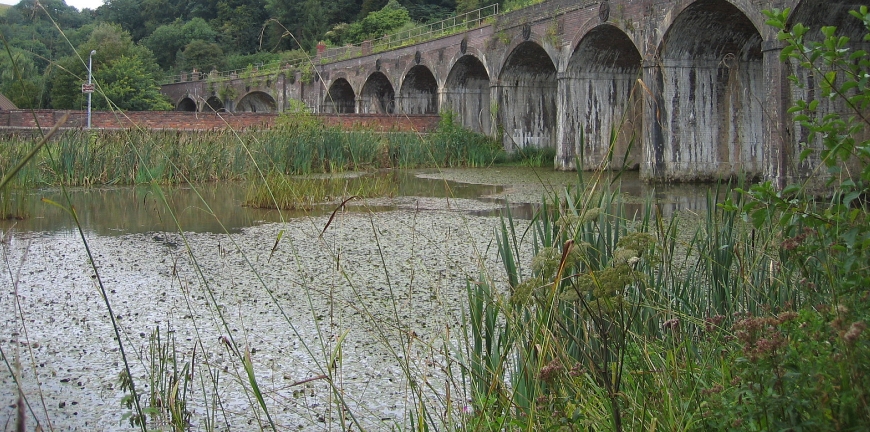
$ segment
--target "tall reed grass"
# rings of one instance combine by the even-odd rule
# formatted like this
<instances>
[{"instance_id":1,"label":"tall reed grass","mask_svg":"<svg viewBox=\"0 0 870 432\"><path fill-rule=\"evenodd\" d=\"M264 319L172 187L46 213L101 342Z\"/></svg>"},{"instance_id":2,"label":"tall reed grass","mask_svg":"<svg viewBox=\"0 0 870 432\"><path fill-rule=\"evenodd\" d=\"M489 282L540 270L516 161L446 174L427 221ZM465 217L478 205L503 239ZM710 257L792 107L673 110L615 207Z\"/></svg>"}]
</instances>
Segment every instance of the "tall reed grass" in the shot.
<instances>
[{"instance_id":1,"label":"tall reed grass","mask_svg":"<svg viewBox=\"0 0 870 432\"><path fill-rule=\"evenodd\" d=\"M62 184L67 186L124 185L155 181L164 184L194 183L247 179L257 166L266 172L275 172L291 175L391 168L485 166L507 158L500 146L490 138L461 129L447 118L435 133L389 132L381 133L365 130L346 130L309 123L265 131L214 131L206 132L162 131L67 131L59 133L53 140L56 158L41 154L19 172L14 182L27 187ZM33 141L21 135L8 134L0 138L0 173L6 173L30 151Z\"/></svg>"},{"instance_id":2,"label":"tall reed grass","mask_svg":"<svg viewBox=\"0 0 870 432\"><path fill-rule=\"evenodd\" d=\"M529 227L518 232L509 213L498 236L498 247L510 284L506 292L483 278L469 286L469 330L464 357L476 414L467 425L470 430L547 430L560 427L601 430L693 430L706 428L711 390L731 376L729 372L734 347L728 344L728 329L743 317L803 307L811 298L798 290L795 263L779 259L777 234L770 230L757 230L742 222L737 208L720 205L733 199L714 187L708 195L707 212L696 216L685 214L666 221L658 212L654 200L648 199L639 215L627 215L622 195L596 177L591 183L580 180L577 187L547 198ZM516 245L531 239L532 247L524 251Z\"/></svg>"}]
</instances>

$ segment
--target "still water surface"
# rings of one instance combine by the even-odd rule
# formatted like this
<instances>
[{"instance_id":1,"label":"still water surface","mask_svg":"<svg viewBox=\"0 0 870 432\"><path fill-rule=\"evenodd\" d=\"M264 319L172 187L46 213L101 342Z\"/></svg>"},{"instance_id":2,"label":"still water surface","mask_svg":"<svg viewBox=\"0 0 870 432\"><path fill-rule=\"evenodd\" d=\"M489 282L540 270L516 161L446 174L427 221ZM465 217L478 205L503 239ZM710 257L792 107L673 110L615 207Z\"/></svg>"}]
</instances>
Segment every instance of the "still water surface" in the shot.
<instances>
[{"instance_id":1,"label":"still water surface","mask_svg":"<svg viewBox=\"0 0 870 432\"><path fill-rule=\"evenodd\" d=\"M249 208L243 205L249 187L243 183L212 183L192 187L180 186L156 188L149 186L78 188L69 190L69 199L86 231L102 235L113 235L159 231L178 231L175 219L184 232L236 232L247 227L294 218L327 214L334 210L335 205L325 205L311 211L279 211ZM579 174L529 168L499 168L443 170L409 170L387 173L397 181L397 197L426 197L481 200L500 203L503 209L509 201L514 217L531 218L544 193L562 193L566 187L575 186ZM640 181L636 172L629 172L620 177L617 183L621 191L639 203L648 198L655 199L666 215L678 210L702 210L706 205L706 195L711 186L706 184L651 185ZM75 226L69 212L47 202L68 203L59 188L33 190L28 196L26 204L29 217L21 221L0 221L0 229L22 231L72 231ZM347 207L349 211L388 211L397 208L388 202L374 206ZM483 216L499 213L487 210L472 213ZM161 192L165 195L170 211L159 196Z\"/></svg>"}]
</instances>

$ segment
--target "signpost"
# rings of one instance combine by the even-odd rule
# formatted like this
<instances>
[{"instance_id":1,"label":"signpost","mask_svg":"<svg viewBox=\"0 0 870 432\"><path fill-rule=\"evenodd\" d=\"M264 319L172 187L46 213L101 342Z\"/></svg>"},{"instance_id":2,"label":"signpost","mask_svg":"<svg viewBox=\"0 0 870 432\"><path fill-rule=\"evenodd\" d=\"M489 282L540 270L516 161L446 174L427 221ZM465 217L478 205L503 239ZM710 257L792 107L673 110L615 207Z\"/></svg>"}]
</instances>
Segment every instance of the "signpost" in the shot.
<instances>
[{"instance_id":1,"label":"signpost","mask_svg":"<svg viewBox=\"0 0 870 432\"><path fill-rule=\"evenodd\" d=\"M92 64L92 57L96 54L96 50L92 50L89 55L88 68L88 80L87 84L82 84L82 89L83 93L87 93L88 98L87 115L87 128L90 129L91 127L91 108L92 94L94 90L94 86L92 78L93 65Z\"/></svg>"}]
</instances>

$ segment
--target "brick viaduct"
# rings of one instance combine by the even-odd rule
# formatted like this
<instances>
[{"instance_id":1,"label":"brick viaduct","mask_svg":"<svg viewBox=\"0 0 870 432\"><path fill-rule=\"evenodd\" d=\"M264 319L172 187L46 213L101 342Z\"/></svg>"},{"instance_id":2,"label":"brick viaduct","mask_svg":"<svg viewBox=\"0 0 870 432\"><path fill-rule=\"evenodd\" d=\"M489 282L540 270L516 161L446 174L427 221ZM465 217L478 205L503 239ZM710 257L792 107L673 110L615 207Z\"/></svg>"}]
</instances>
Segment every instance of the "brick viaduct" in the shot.
<instances>
[{"instance_id":1,"label":"brick viaduct","mask_svg":"<svg viewBox=\"0 0 870 432\"><path fill-rule=\"evenodd\" d=\"M562 169L592 169L611 159L613 166L639 167L642 177L653 180L712 180L744 174L784 182L790 177L806 175L815 163L798 163L799 144L807 134L786 112L792 101L814 91L813 76L798 76L807 86L798 90L787 77L801 71L779 61L781 46L761 10L792 8L791 20L815 28L832 24L855 42L863 39L863 24L847 14L870 0L552 0L499 16L465 32L410 46L316 66L317 74L307 81L298 72L219 82L206 79L163 86L163 90L181 111L217 107L232 111L283 111L296 99L320 113L366 113L429 114L452 110L465 127L501 138L507 150L531 146L556 148L556 166Z\"/></svg>"}]
</instances>

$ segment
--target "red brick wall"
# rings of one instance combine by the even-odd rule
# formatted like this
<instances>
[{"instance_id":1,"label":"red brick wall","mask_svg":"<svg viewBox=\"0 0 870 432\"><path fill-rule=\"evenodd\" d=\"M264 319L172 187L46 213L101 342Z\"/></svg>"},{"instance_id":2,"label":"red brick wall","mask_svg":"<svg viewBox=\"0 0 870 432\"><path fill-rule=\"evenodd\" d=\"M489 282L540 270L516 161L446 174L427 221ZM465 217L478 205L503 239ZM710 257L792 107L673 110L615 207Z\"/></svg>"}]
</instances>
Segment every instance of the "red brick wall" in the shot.
<instances>
[{"instance_id":1,"label":"red brick wall","mask_svg":"<svg viewBox=\"0 0 870 432\"><path fill-rule=\"evenodd\" d=\"M138 127L150 129L197 130L215 130L227 128L239 129L252 128L268 128L274 125L277 114L259 113L202 113L170 111L119 112L94 111L92 115L92 127L106 129L124 129ZM356 127L372 128L379 131L400 130L426 132L434 130L439 120L438 115L419 115L409 116L387 115L345 115L318 115L326 124L340 126L345 128ZM0 111L0 129L19 128L50 128L60 121L64 114L70 114L63 128L84 128L87 123L87 113L83 111L27 110Z\"/></svg>"}]
</instances>

